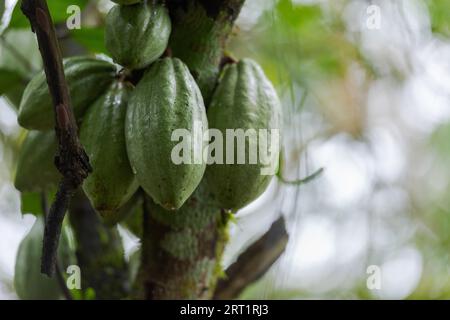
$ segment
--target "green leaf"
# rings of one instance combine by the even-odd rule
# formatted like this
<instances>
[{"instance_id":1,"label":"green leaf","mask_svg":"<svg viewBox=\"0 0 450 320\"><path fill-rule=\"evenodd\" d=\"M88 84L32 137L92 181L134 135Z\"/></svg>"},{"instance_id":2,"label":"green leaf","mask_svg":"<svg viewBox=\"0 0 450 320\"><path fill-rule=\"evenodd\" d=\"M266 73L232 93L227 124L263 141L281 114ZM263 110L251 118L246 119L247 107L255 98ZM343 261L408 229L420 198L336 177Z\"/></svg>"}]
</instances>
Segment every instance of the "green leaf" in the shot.
<instances>
[{"instance_id":1,"label":"green leaf","mask_svg":"<svg viewBox=\"0 0 450 320\"><path fill-rule=\"evenodd\" d=\"M48 0L47 2L52 19L55 24L65 22L69 15L67 12L67 8L72 5L76 5L80 7L81 11L85 7L89 0ZM9 24L9 28L29 28L30 26L28 19L25 17L20 9L20 0L15 7Z\"/></svg>"},{"instance_id":2,"label":"green leaf","mask_svg":"<svg viewBox=\"0 0 450 320\"><path fill-rule=\"evenodd\" d=\"M96 295L94 289L90 287L89 287L85 290L72 289L71 291L72 299L75 300L95 300Z\"/></svg>"},{"instance_id":3,"label":"green leaf","mask_svg":"<svg viewBox=\"0 0 450 320\"><path fill-rule=\"evenodd\" d=\"M28 28L31 26L30 25L27 19L23 14L20 9L20 2L19 0L13 11L10 22L8 26L8 28Z\"/></svg>"},{"instance_id":4,"label":"green leaf","mask_svg":"<svg viewBox=\"0 0 450 320\"><path fill-rule=\"evenodd\" d=\"M252 36L252 41L236 45L237 51L243 48L253 55L256 60L261 63L270 78L283 84L287 81L291 81L305 87L329 77L345 77L349 64L359 60L360 53L358 47L348 39L344 26L339 18L333 18L333 10L327 11L324 7L315 1L311 2L284 0L275 1L274 7L262 14Z\"/></svg>"},{"instance_id":5,"label":"green leaf","mask_svg":"<svg viewBox=\"0 0 450 320\"><path fill-rule=\"evenodd\" d=\"M22 78L19 73L0 67L0 95L2 95L8 92L18 85L22 82Z\"/></svg>"},{"instance_id":6,"label":"green leaf","mask_svg":"<svg viewBox=\"0 0 450 320\"><path fill-rule=\"evenodd\" d=\"M4 94L11 106L18 110L19 108L20 103L22 95L26 85L26 82L21 82L16 85L10 89Z\"/></svg>"},{"instance_id":7,"label":"green leaf","mask_svg":"<svg viewBox=\"0 0 450 320\"><path fill-rule=\"evenodd\" d=\"M0 67L10 70L13 70L19 74L25 79L31 79L35 71L41 70L42 62L35 35L29 30L7 30L0 38Z\"/></svg>"},{"instance_id":8,"label":"green leaf","mask_svg":"<svg viewBox=\"0 0 450 320\"><path fill-rule=\"evenodd\" d=\"M0 20L2 20L5 9L5 0L1 0L3 1L0 1Z\"/></svg>"},{"instance_id":9,"label":"green leaf","mask_svg":"<svg viewBox=\"0 0 450 320\"><path fill-rule=\"evenodd\" d=\"M104 28L83 28L81 29L75 29L70 32L73 39L81 45L87 50L92 53L107 53L104 43Z\"/></svg>"},{"instance_id":10,"label":"green leaf","mask_svg":"<svg viewBox=\"0 0 450 320\"><path fill-rule=\"evenodd\" d=\"M96 294L94 289L90 287L86 289L84 293L83 298L85 300L95 300Z\"/></svg>"},{"instance_id":11,"label":"green leaf","mask_svg":"<svg viewBox=\"0 0 450 320\"><path fill-rule=\"evenodd\" d=\"M42 216L43 214L43 210L42 206L41 201L42 198L41 193L22 192L21 195L21 210L22 214L30 213L36 216ZM55 193L47 192L47 204L50 206L52 202Z\"/></svg>"},{"instance_id":12,"label":"green leaf","mask_svg":"<svg viewBox=\"0 0 450 320\"><path fill-rule=\"evenodd\" d=\"M434 149L436 153L442 160L446 161L450 160L450 121L441 125L435 130L431 136L431 145Z\"/></svg>"},{"instance_id":13,"label":"green leaf","mask_svg":"<svg viewBox=\"0 0 450 320\"><path fill-rule=\"evenodd\" d=\"M428 0L428 2L430 13L432 25L432 31L440 34L447 37L450 37L450 1L446 0Z\"/></svg>"}]
</instances>

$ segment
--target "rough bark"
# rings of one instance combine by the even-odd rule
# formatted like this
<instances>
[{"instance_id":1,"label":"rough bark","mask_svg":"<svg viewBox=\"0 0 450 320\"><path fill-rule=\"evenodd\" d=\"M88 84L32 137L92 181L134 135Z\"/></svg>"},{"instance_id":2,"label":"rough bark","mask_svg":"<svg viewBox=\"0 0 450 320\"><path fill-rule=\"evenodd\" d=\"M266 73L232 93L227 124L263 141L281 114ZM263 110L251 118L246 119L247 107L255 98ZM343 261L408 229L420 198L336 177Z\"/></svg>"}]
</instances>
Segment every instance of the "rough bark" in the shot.
<instances>
[{"instance_id":1,"label":"rough bark","mask_svg":"<svg viewBox=\"0 0 450 320\"><path fill-rule=\"evenodd\" d=\"M141 266L136 284L137 298L144 299L206 299L211 297L217 280L222 272L220 261L228 236L227 229L229 214L222 211L213 204L205 187L201 185L182 208L175 212L166 211L147 197L144 203L142 257Z\"/></svg>"},{"instance_id":2,"label":"rough bark","mask_svg":"<svg viewBox=\"0 0 450 320\"><path fill-rule=\"evenodd\" d=\"M169 45L173 55L178 57L186 63L197 82L202 92L205 102L209 101L212 92L216 84L225 45L230 34L234 23L245 1L246 0L171 0L168 4L172 20L173 28Z\"/></svg>"}]
</instances>

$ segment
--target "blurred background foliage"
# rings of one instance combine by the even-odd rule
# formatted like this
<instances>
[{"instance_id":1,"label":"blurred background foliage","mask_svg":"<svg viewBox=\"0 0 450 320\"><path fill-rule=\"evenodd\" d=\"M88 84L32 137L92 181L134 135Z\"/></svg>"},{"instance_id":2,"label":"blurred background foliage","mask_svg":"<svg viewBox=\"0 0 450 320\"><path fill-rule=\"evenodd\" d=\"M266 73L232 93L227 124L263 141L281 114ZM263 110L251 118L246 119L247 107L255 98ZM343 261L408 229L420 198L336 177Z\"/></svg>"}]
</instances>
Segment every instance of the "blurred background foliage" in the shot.
<instances>
[{"instance_id":1,"label":"blurred background foliage","mask_svg":"<svg viewBox=\"0 0 450 320\"><path fill-rule=\"evenodd\" d=\"M311 1L289 0L247 0L232 36L228 50L235 58L250 57L259 62L276 86L283 103L284 113L284 178L289 180L303 177L322 167L325 173L306 185L294 186L275 181L263 196L238 214L223 264L230 264L238 253L260 236L280 213L286 216L290 238L287 251L267 275L243 294L242 298L450 299L450 0L398 0L394 1L334 0ZM27 213L39 214L39 196L21 195L12 186L17 155L24 133L17 125L16 112L22 91L27 82L41 67L36 41L14 0L1 0L0 4L1 24L0 33L0 136L0 298L15 298L13 279L15 257L20 241L30 229L35 218ZM98 54L104 53L103 28L104 15L113 3L107 0L48 0L65 56L88 52ZM82 29L66 30L67 6L76 4L82 9ZM382 280L380 289L370 291L366 284L369 265L380 266ZM128 257L139 245L138 237L121 228ZM374 27L367 22L374 19L380 23Z\"/></svg>"}]
</instances>

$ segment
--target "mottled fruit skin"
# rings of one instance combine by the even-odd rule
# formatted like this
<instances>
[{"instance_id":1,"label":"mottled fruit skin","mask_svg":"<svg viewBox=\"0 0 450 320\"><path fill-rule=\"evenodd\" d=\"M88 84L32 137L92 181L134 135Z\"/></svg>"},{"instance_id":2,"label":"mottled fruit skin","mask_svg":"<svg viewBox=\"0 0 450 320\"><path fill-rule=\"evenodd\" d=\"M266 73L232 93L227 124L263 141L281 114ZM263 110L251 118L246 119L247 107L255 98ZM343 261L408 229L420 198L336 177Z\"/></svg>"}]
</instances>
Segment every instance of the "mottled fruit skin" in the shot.
<instances>
[{"instance_id":1,"label":"mottled fruit skin","mask_svg":"<svg viewBox=\"0 0 450 320\"><path fill-rule=\"evenodd\" d=\"M86 110L108 87L112 82L114 78L116 69L114 65L109 62L90 57L82 56L67 58L63 62L66 80L69 88L73 111L78 121L81 118ZM23 127L32 130L48 130L54 128L54 116L53 105L46 80L45 74L42 70L28 84L23 94L18 115L18 122Z\"/></svg>"},{"instance_id":2,"label":"mottled fruit skin","mask_svg":"<svg viewBox=\"0 0 450 320\"><path fill-rule=\"evenodd\" d=\"M138 188L138 184L135 176L132 171L127 155L124 129L128 103L131 90L131 84L116 81L111 87L106 94L99 98L86 114L80 132L80 139L88 154L93 171L84 182L83 188L95 209L106 219L113 219L123 204L128 201Z\"/></svg>"},{"instance_id":3,"label":"mottled fruit skin","mask_svg":"<svg viewBox=\"0 0 450 320\"><path fill-rule=\"evenodd\" d=\"M37 131L29 131L23 143L20 151L14 184L17 189L22 192L34 192L47 191L55 188L62 177L54 165L54 157L56 153L57 143L54 131L47 131L43 132Z\"/></svg>"},{"instance_id":4,"label":"mottled fruit skin","mask_svg":"<svg viewBox=\"0 0 450 320\"><path fill-rule=\"evenodd\" d=\"M237 63L226 66L214 94L208 110L208 119L210 128L219 129L224 138L223 150L224 164L209 164L206 170L205 177L210 188L221 207L235 211L250 203L263 193L271 180L272 175L262 175L260 171L263 167L258 154L258 162L254 164L249 164L249 145L246 143L245 154L245 164L238 164L236 157L238 144L234 143L234 164L226 164L226 129L255 129L257 133L262 129L276 129L280 130L281 112L281 106L275 90L258 64L252 60L244 59ZM270 163L276 168L278 161L278 147L277 151ZM260 146L260 139L257 144Z\"/></svg>"},{"instance_id":5,"label":"mottled fruit skin","mask_svg":"<svg viewBox=\"0 0 450 320\"><path fill-rule=\"evenodd\" d=\"M21 242L18 249L15 266L14 283L14 287L19 298L26 300L52 300L62 298L62 292L56 277L50 278L40 273L40 265L42 249L42 241L44 230L44 220L43 216L38 216L33 226L29 232ZM67 231L63 228L58 250L58 262L63 271L71 264L76 263L73 251L70 249Z\"/></svg>"},{"instance_id":6,"label":"mottled fruit skin","mask_svg":"<svg viewBox=\"0 0 450 320\"><path fill-rule=\"evenodd\" d=\"M147 2L128 6L115 5L109 12L106 18L105 27L105 46L112 56L115 62L130 69L140 69L146 67L160 57L165 50L168 42L171 30L171 21L167 10L164 6L152 4L152 0Z\"/></svg>"},{"instance_id":7,"label":"mottled fruit skin","mask_svg":"<svg viewBox=\"0 0 450 320\"><path fill-rule=\"evenodd\" d=\"M176 164L172 161L171 153L175 146L179 144L181 140L171 141L172 134L175 129L185 129L192 134L195 122L204 131L208 127L204 102L198 87L185 64L176 58L165 58L154 63L141 80L134 91L129 105L126 124L126 139L129 158L141 186L153 199L157 203L169 210L178 209L194 191L202 178L206 166L205 161L195 162L193 158L194 150L202 150L206 145L201 136L194 136L191 143L190 154L192 160L189 164L184 163Z\"/></svg>"}]
</instances>

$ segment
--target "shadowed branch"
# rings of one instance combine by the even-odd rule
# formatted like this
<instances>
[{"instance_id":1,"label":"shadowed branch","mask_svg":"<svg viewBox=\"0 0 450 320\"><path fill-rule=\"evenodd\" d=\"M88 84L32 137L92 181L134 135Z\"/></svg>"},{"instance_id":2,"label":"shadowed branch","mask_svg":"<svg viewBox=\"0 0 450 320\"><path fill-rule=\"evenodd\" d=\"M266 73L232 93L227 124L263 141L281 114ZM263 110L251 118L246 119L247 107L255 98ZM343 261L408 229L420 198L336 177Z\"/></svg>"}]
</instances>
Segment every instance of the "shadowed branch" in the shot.
<instances>
[{"instance_id":1,"label":"shadowed branch","mask_svg":"<svg viewBox=\"0 0 450 320\"><path fill-rule=\"evenodd\" d=\"M21 7L23 13L29 19L32 31L36 33L48 85L54 106L55 122L55 130L58 141L58 150L55 159L55 164L63 177L46 221L41 266L41 272L51 277L55 271L56 256L62 223L70 200L74 192L81 184L91 170L88 158L78 139L78 130L72 110L68 88L65 78L60 49L51 16L45 0L23 0Z\"/></svg>"},{"instance_id":2,"label":"shadowed branch","mask_svg":"<svg viewBox=\"0 0 450 320\"><path fill-rule=\"evenodd\" d=\"M218 282L214 296L214 299L232 299L237 298L242 291L249 285L261 278L281 255L285 250L288 240L288 235L286 230L284 218L280 217L261 238L244 251L238 258L236 262L231 265L226 271L226 277Z\"/></svg>"}]
</instances>

